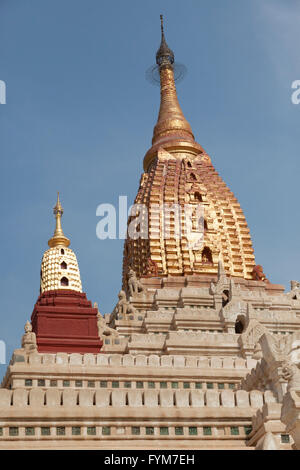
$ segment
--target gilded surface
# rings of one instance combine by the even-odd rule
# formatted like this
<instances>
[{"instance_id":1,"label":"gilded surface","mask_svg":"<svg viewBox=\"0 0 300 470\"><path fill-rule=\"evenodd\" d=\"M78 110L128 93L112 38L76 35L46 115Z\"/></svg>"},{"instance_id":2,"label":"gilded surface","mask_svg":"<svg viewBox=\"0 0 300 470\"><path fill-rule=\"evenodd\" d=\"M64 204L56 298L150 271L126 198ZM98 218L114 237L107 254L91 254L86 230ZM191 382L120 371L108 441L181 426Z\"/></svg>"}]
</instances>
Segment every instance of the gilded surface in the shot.
<instances>
[{"instance_id":1,"label":"gilded surface","mask_svg":"<svg viewBox=\"0 0 300 470\"><path fill-rule=\"evenodd\" d=\"M158 119L157 123L154 129L154 133L152 143L155 144L159 142L161 138L167 136L169 137L178 135L183 138L194 141L194 137L190 125L184 116L178 101L174 79L173 70L166 66L160 69L161 93L161 101Z\"/></svg>"},{"instance_id":2,"label":"gilded surface","mask_svg":"<svg viewBox=\"0 0 300 470\"><path fill-rule=\"evenodd\" d=\"M156 263L158 276L184 276L192 274L217 274L219 260L223 263L226 274L251 280L251 274L255 264L251 238L245 217L238 201L215 170L209 157L200 145L196 143L190 126L183 114L178 102L172 67L164 66L160 68L161 92L161 100L159 114L152 141L153 146L147 153L144 160L145 172L142 176L135 203L144 205L140 219L148 218L149 239L127 239L124 246L123 285L126 289L129 268L133 269L138 277L147 276L147 266L150 260ZM185 231L186 223L184 211L181 212L179 223L181 230L181 237L175 236L178 223L175 217L166 220L162 206L177 204L183 209L186 204L193 206L201 203L204 208L204 240L198 247L191 248ZM166 227L170 234L169 238L164 236Z\"/></svg>"}]
</instances>

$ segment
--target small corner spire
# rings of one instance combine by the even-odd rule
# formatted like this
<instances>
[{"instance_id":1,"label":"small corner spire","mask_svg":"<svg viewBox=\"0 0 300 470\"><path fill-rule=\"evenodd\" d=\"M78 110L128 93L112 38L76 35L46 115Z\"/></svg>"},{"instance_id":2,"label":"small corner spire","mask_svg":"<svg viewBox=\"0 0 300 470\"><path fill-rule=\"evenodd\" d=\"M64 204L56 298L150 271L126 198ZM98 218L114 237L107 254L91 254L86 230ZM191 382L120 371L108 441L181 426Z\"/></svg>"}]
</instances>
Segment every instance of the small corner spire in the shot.
<instances>
[{"instance_id":1,"label":"small corner spire","mask_svg":"<svg viewBox=\"0 0 300 470\"><path fill-rule=\"evenodd\" d=\"M56 226L54 234L52 238L48 241L48 245L52 248L61 245L67 248L70 244L70 241L64 234L62 229L61 220L63 213L64 212L60 202L59 196L59 192L57 192L57 201L55 207L53 208L53 212L55 216L56 220Z\"/></svg>"}]
</instances>

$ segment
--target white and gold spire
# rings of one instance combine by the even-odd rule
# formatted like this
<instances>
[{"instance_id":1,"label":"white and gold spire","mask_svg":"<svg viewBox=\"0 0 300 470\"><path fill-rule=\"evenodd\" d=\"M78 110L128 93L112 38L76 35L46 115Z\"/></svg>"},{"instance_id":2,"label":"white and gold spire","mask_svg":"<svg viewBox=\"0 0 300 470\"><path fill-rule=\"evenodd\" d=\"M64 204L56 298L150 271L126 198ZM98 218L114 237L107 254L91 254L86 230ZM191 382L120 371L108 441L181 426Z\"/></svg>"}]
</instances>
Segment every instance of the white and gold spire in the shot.
<instances>
[{"instance_id":1,"label":"white and gold spire","mask_svg":"<svg viewBox=\"0 0 300 470\"><path fill-rule=\"evenodd\" d=\"M63 212L58 193L57 198L57 202L53 210L56 220L56 225L53 237L48 242L49 248L44 254L41 265L41 270L40 289L41 293L59 289L65 289L74 290L78 292L82 292L82 286L80 277L80 273L75 253L69 248L70 241L64 234L62 229L61 220Z\"/></svg>"}]
</instances>

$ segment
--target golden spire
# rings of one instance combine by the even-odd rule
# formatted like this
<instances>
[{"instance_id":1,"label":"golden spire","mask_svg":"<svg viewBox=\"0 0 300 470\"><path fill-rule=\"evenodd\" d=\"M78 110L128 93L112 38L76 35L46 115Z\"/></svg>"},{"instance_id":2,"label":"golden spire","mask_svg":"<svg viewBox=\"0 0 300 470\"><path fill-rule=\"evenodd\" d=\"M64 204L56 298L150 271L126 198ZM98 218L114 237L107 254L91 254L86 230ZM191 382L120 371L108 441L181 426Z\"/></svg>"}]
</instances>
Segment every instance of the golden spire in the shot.
<instances>
[{"instance_id":1,"label":"golden spire","mask_svg":"<svg viewBox=\"0 0 300 470\"><path fill-rule=\"evenodd\" d=\"M70 244L70 240L64 235L61 224L61 218L63 213L63 209L60 202L59 197L59 191L57 194L57 202L53 210L56 220L56 226L55 231L53 236L48 242L49 247L55 247L60 245L63 246L68 247Z\"/></svg>"},{"instance_id":2,"label":"golden spire","mask_svg":"<svg viewBox=\"0 0 300 470\"><path fill-rule=\"evenodd\" d=\"M194 138L190 124L187 121L184 116L178 101L175 84L173 66L174 68L174 53L168 46L165 39L163 25L163 18L160 14L161 22L161 43L156 55L156 62L159 68L160 78L160 88L161 98L160 107L157 124L154 129L152 144L162 143L172 140L181 140L194 142Z\"/></svg>"}]
</instances>

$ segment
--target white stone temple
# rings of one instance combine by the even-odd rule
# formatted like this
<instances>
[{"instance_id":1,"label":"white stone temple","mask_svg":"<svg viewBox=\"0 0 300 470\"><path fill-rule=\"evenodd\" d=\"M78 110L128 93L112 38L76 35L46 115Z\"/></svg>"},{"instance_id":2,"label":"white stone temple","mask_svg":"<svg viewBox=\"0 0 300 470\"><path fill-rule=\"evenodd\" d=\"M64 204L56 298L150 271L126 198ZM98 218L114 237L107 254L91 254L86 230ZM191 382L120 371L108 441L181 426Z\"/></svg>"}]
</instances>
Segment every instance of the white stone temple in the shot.
<instances>
[{"instance_id":1,"label":"white stone temple","mask_svg":"<svg viewBox=\"0 0 300 470\"><path fill-rule=\"evenodd\" d=\"M162 28L162 41L156 57L161 85L161 104L150 150L146 153L143 173L135 202L144 205L148 217L149 235L147 239L126 239L124 249L123 282L114 311L101 316L97 304L92 305L83 294L77 260L61 227L62 208L59 201L55 207L56 230L43 257L41 272L41 294L27 323L20 348L14 351L0 388L0 449L174 449L287 450L300 448L300 283L292 280L290 291L286 292L284 287L270 282L255 261L249 229L243 212L237 200L215 170L207 153L196 141L177 99L174 77L174 54L168 46ZM175 216L168 219L169 237L165 239L163 232L166 222L160 204L204 205L203 236L200 244L191 246L186 231L180 239L175 234ZM180 225L184 228L185 216L181 214Z\"/></svg>"}]
</instances>

